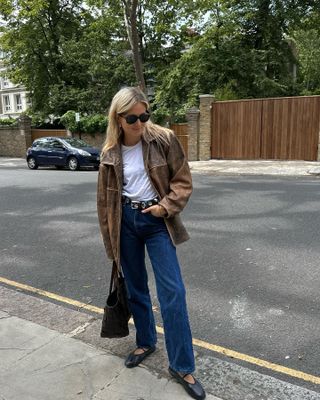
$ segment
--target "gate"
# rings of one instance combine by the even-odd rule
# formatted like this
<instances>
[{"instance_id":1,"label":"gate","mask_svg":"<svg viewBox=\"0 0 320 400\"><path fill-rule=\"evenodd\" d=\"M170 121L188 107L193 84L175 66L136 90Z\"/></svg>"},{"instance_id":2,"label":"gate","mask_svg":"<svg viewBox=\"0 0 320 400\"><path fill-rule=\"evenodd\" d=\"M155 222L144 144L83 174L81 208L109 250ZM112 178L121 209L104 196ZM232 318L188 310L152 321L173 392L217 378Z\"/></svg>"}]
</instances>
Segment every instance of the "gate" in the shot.
<instances>
[{"instance_id":1,"label":"gate","mask_svg":"<svg viewBox=\"0 0 320 400\"><path fill-rule=\"evenodd\" d=\"M32 142L37 139L39 138L48 136L49 137L66 137L67 135L67 130L63 129L31 129L31 132Z\"/></svg>"},{"instance_id":2,"label":"gate","mask_svg":"<svg viewBox=\"0 0 320 400\"><path fill-rule=\"evenodd\" d=\"M212 158L237 159L269 159L292 160L305 160L316 161L318 144L320 121L320 96L306 96L304 97L280 98L215 102L212 105L212 141L211 154Z\"/></svg>"},{"instance_id":3,"label":"gate","mask_svg":"<svg viewBox=\"0 0 320 400\"><path fill-rule=\"evenodd\" d=\"M186 123L178 123L174 124L171 124L170 127L176 135L182 146L184 150L185 155L188 157L188 124Z\"/></svg>"}]
</instances>

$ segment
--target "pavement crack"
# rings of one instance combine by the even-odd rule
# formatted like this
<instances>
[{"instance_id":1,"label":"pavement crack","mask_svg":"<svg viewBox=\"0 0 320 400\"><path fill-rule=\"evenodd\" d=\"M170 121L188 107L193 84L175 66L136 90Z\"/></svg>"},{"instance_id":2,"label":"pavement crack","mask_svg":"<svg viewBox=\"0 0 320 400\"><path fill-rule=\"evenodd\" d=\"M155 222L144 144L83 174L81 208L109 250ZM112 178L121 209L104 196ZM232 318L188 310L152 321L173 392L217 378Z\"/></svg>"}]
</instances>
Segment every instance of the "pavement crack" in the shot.
<instances>
[{"instance_id":1,"label":"pavement crack","mask_svg":"<svg viewBox=\"0 0 320 400\"><path fill-rule=\"evenodd\" d=\"M110 381L105 384L96 392L95 396L96 396L105 389L110 387L118 378L121 374L121 373L127 369L128 368L124 366L121 370L114 375Z\"/></svg>"},{"instance_id":2,"label":"pavement crack","mask_svg":"<svg viewBox=\"0 0 320 400\"><path fill-rule=\"evenodd\" d=\"M31 355L41 349L46 346L52 342L56 339L56 336L52 338L49 341L34 349L33 349L29 352L21 357L22 358L17 359L13 365L14 366L18 364L18 363ZM12 366L11 367L12 369Z\"/></svg>"},{"instance_id":3,"label":"pavement crack","mask_svg":"<svg viewBox=\"0 0 320 400\"><path fill-rule=\"evenodd\" d=\"M95 356L88 357L82 360L76 362L72 362L68 364L66 364L50 370L48 370L44 373L49 374L55 373L55 372L64 370L72 366L76 366L79 365L79 366L94 358L99 356L97 355L93 355ZM33 371L36 372L45 368L43 367L36 370ZM86 374L81 367L80 367L81 371L83 371L85 376L87 376ZM51 364L47 364L47 366L49 365Z\"/></svg>"},{"instance_id":4,"label":"pavement crack","mask_svg":"<svg viewBox=\"0 0 320 400\"><path fill-rule=\"evenodd\" d=\"M13 350L23 351L32 350L30 349L25 348L13 347L0 347L0 351Z\"/></svg>"},{"instance_id":5,"label":"pavement crack","mask_svg":"<svg viewBox=\"0 0 320 400\"><path fill-rule=\"evenodd\" d=\"M45 365L40 367L41 368L36 369L32 371L33 373L36 372L41 371L48 367L50 364L51 363L49 363Z\"/></svg>"},{"instance_id":6,"label":"pavement crack","mask_svg":"<svg viewBox=\"0 0 320 400\"><path fill-rule=\"evenodd\" d=\"M112 385L114 382L115 381L116 381L123 371L125 371L127 367L123 367L119 372L115 374L115 376L111 379L112 380L103 387L108 387Z\"/></svg>"}]
</instances>

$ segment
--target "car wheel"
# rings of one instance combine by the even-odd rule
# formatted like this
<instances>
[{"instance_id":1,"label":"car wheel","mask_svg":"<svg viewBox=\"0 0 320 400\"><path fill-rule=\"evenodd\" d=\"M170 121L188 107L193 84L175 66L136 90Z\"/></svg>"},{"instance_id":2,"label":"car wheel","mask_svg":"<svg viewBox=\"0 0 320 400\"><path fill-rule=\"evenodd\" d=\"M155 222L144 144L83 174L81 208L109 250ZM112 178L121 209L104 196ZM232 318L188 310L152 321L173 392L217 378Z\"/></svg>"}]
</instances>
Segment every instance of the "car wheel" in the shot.
<instances>
[{"instance_id":1,"label":"car wheel","mask_svg":"<svg viewBox=\"0 0 320 400\"><path fill-rule=\"evenodd\" d=\"M94 166L94 168L97 172L99 170L99 166Z\"/></svg>"},{"instance_id":2,"label":"car wheel","mask_svg":"<svg viewBox=\"0 0 320 400\"><path fill-rule=\"evenodd\" d=\"M76 157L70 157L68 161L68 167L71 171L75 171L79 169L79 163Z\"/></svg>"},{"instance_id":3,"label":"car wheel","mask_svg":"<svg viewBox=\"0 0 320 400\"><path fill-rule=\"evenodd\" d=\"M63 166L59 165L55 165L55 168L59 170L63 169Z\"/></svg>"},{"instance_id":4,"label":"car wheel","mask_svg":"<svg viewBox=\"0 0 320 400\"><path fill-rule=\"evenodd\" d=\"M38 168L38 165L35 158L33 157L29 157L27 161L27 164L29 168L30 169L34 170Z\"/></svg>"}]
</instances>

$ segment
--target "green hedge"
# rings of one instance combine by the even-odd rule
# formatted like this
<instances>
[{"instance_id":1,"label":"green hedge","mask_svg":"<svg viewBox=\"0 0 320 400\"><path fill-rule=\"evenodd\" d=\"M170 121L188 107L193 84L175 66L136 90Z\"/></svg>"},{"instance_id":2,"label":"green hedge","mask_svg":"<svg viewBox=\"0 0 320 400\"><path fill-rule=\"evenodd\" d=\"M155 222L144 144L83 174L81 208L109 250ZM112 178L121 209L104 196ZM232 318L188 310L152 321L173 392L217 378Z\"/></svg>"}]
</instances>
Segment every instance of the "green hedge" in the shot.
<instances>
[{"instance_id":1,"label":"green hedge","mask_svg":"<svg viewBox=\"0 0 320 400\"><path fill-rule=\"evenodd\" d=\"M79 123L76 122L75 117L76 112L71 110L70 110L61 117L60 121L67 129L73 133L87 133L91 134L100 133L105 133L107 126L107 118L105 115L99 114L83 116L80 116L80 119Z\"/></svg>"},{"instance_id":2,"label":"green hedge","mask_svg":"<svg viewBox=\"0 0 320 400\"><path fill-rule=\"evenodd\" d=\"M13 126L18 125L18 120L17 120L13 118L8 118L4 119L0 119L0 126Z\"/></svg>"}]
</instances>

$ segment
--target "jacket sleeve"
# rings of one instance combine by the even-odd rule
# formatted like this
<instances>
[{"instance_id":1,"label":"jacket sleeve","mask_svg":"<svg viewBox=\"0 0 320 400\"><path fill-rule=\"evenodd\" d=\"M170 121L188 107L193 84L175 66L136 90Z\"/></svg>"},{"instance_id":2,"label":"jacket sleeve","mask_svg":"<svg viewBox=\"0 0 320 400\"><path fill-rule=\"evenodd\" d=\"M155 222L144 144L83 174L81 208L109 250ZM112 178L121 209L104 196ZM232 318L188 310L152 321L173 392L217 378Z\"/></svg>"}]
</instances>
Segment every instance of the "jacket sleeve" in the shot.
<instances>
[{"instance_id":1,"label":"jacket sleeve","mask_svg":"<svg viewBox=\"0 0 320 400\"><path fill-rule=\"evenodd\" d=\"M114 260L114 255L112 249L110 238L110 234L108 225L107 198L107 192L106 188L107 184L107 178L106 167L100 164L98 176L97 193L97 208L99 224L102 237L106 250L108 258Z\"/></svg>"},{"instance_id":2,"label":"jacket sleeve","mask_svg":"<svg viewBox=\"0 0 320 400\"><path fill-rule=\"evenodd\" d=\"M169 218L181 212L185 206L192 192L192 179L188 163L181 145L175 134L173 132L170 136L170 143L167 155L167 164L170 172L169 193L161 199L160 204L167 212L166 218Z\"/></svg>"}]
</instances>

